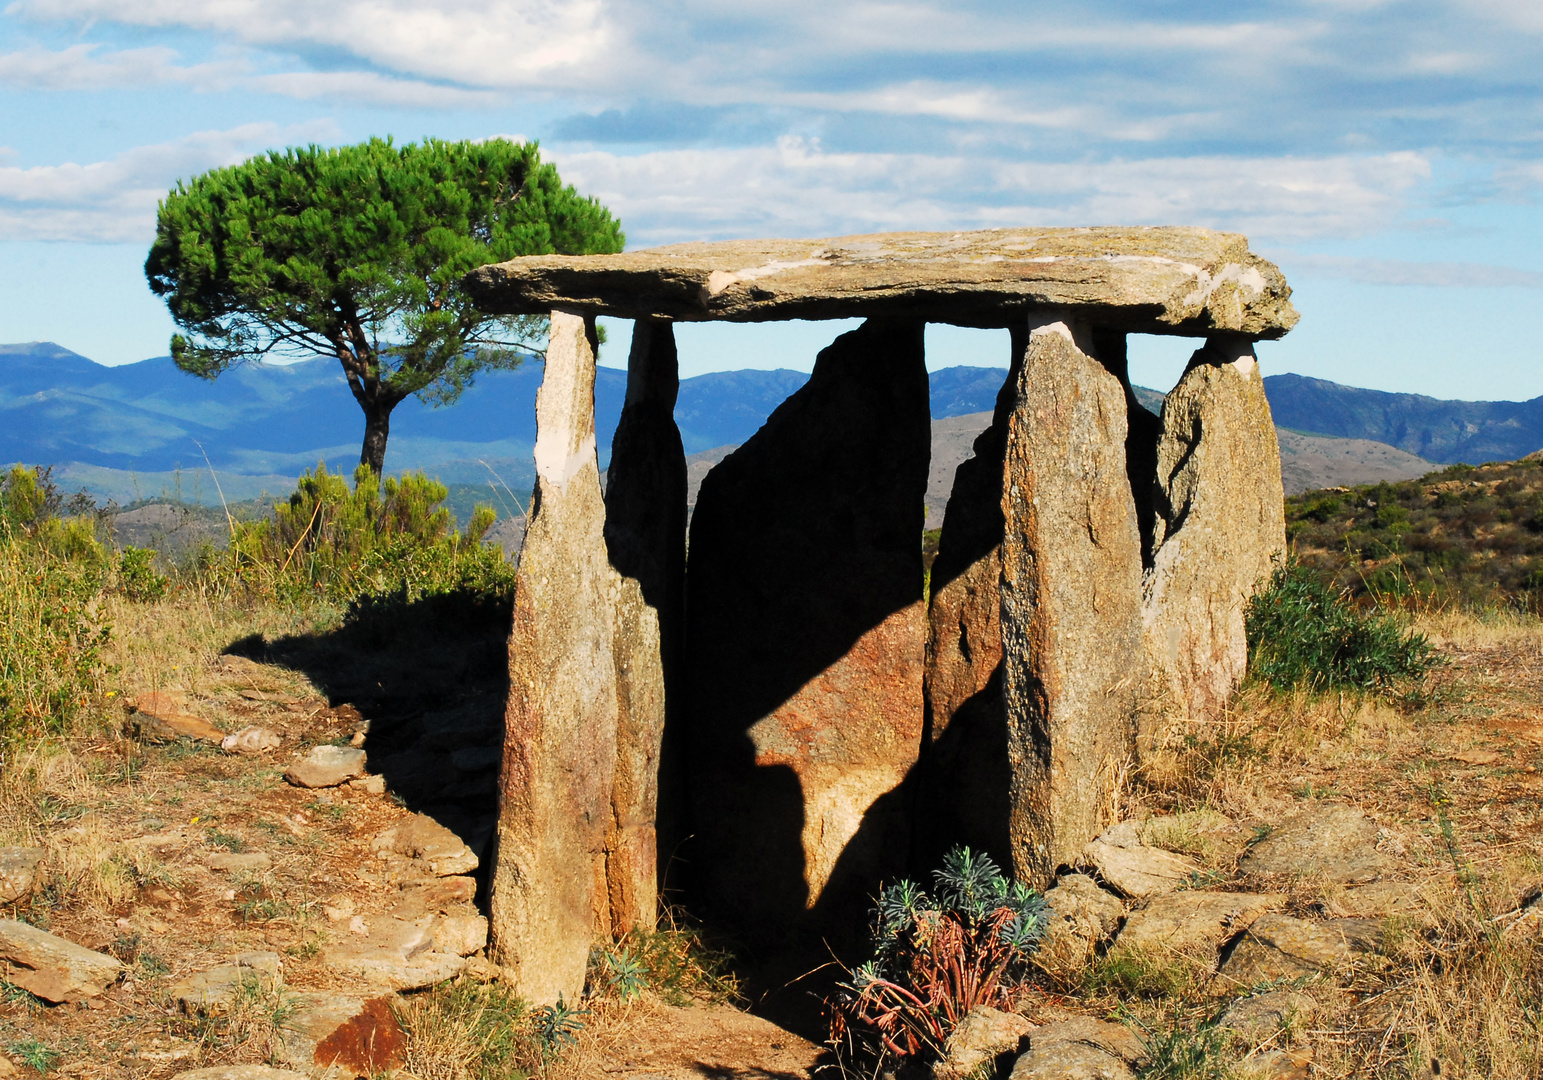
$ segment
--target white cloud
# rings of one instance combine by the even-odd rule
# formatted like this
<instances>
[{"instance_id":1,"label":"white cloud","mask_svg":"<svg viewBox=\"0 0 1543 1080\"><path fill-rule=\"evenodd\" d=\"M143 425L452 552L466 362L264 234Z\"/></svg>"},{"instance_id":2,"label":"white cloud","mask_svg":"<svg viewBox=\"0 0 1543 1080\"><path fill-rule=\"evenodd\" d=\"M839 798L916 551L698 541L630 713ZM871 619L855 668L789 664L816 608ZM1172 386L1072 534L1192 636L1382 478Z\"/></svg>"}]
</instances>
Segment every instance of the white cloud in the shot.
<instances>
[{"instance_id":1,"label":"white cloud","mask_svg":"<svg viewBox=\"0 0 1543 1080\"><path fill-rule=\"evenodd\" d=\"M368 104L383 107L446 108L488 107L502 101L502 95L492 92L466 89L414 80L397 79L371 72L288 72L255 77L247 84L256 89L304 100L321 100Z\"/></svg>"},{"instance_id":2,"label":"white cloud","mask_svg":"<svg viewBox=\"0 0 1543 1080\"><path fill-rule=\"evenodd\" d=\"M1457 262L1429 262L1389 260L1323 255L1309 255L1281 252L1277 260L1289 276L1313 276L1384 285L1453 288L1543 288L1543 272L1485 264Z\"/></svg>"},{"instance_id":3,"label":"white cloud","mask_svg":"<svg viewBox=\"0 0 1543 1080\"><path fill-rule=\"evenodd\" d=\"M59 90L83 90L177 82L208 86L228 83L240 68L231 64L207 64L185 67L175 64L176 52L170 48L154 47L100 53L100 44L79 44L55 51L34 47L0 55L0 85L24 89Z\"/></svg>"},{"instance_id":4,"label":"white cloud","mask_svg":"<svg viewBox=\"0 0 1543 1080\"><path fill-rule=\"evenodd\" d=\"M663 151L629 156L547 147L567 181L600 198L621 217L633 246L738 236L814 236L886 230L1077 224L1188 224L1227 229L1279 240L1364 234L1385 226L1402 212L1412 189L1430 176L1429 161L1415 154L1310 158L1166 158L1102 163L1044 164L937 155L826 153L812 140L784 138L774 146Z\"/></svg>"},{"instance_id":5,"label":"white cloud","mask_svg":"<svg viewBox=\"0 0 1543 1080\"><path fill-rule=\"evenodd\" d=\"M484 87L509 87L548 84L565 71L586 75L583 66L596 64L616 42L600 0L350 0L140 0L128 5L119 0L14 0L5 13L41 20L97 20L142 27L184 27L216 33L249 45L283 49L320 48L345 53L396 72Z\"/></svg>"},{"instance_id":6,"label":"white cloud","mask_svg":"<svg viewBox=\"0 0 1543 1080\"><path fill-rule=\"evenodd\" d=\"M336 136L329 122L284 128L272 123L257 123L222 131L198 132L171 142L134 148L107 161L30 167L0 166L0 241L147 242L153 236L156 206L178 179L188 178L207 169L234 164L268 148Z\"/></svg>"}]
</instances>

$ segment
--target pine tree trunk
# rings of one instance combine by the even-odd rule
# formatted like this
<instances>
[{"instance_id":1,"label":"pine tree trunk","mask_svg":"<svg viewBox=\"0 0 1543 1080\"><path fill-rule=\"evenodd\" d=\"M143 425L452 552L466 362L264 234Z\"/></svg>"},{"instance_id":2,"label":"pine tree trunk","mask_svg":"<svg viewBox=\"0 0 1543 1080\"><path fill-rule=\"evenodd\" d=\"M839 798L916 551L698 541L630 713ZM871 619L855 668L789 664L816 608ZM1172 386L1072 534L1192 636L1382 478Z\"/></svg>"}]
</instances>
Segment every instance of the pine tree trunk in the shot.
<instances>
[{"instance_id":1,"label":"pine tree trunk","mask_svg":"<svg viewBox=\"0 0 1543 1080\"><path fill-rule=\"evenodd\" d=\"M382 477L386 449L389 433L389 424L392 405L373 404L364 406L366 425L360 459L360 464L369 466L377 478Z\"/></svg>"}]
</instances>

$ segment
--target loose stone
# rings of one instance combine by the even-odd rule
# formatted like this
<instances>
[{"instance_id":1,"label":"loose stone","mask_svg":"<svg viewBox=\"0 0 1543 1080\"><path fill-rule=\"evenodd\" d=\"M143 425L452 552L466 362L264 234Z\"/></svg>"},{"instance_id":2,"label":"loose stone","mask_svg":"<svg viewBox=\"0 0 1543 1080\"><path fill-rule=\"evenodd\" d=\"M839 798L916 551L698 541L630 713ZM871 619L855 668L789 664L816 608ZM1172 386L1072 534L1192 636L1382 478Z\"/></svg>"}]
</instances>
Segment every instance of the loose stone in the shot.
<instances>
[{"instance_id":1,"label":"loose stone","mask_svg":"<svg viewBox=\"0 0 1543 1080\"><path fill-rule=\"evenodd\" d=\"M278 749L283 744L283 738L277 732L265 727L253 725L225 737L221 743L222 749L229 753L248 755L258 754Z\"/></svg>"},{"instance_id":2,"label":"loose stone","mask_svg":"<svg viewBox=\"0 0 1543 1080\"><path fill-rule=\"evenodd\" d=\"M333 787L366 774L366 756L364 750L328 745L320 745L312 748L303 759L291 765L285 773L286 779L293 785L312 789Z\"/></svg>"},{"instance_id":3,"label":"loose stone","mask_svg":"<svg viewBox=\"0 0 1543 1080\"><path fill-rule=\"evenodd\" d=\"M50 1002L77 1001L99 996L121 973L124 965L114 957L94 951L16 920L2 919L0 923L0 978Z\"/></svg>"},{"instance_id":4,"label":"loose stone","mask_svg":"<svg viewBox=\"0 0 1543 1080\"><path fill-rule=\"evenodd\" d=\"M171 997L185 1013L194 1014L218 1015L227 1012L247 984L270 991L283 983L281 959L278 954L270 951L241 953L230 962L191 975L174 984L169 991Z\"/></svg>"},{"instance_id":5,"label":"loose stone","mask_svg":"<svg viewBox=\"0 0 1543 1080\"><path fill-rule=\"evenodd\" d=\"M1154 956L1183 956L1211 963L1221 943L1239 933L1268 911L1281 905L1282 898L1276 895L1241 893L1182 891L1162 895L1149 902L1145 908L1129 916L1115 941L1112 952L1119 954L1141 952Z\"/></svg>"},{"instance_id":6,"label":"loose stone","mask_svg":"<svg viewBox=\"0 0 1543 1080\"><path fill-rule=\"evenodd\" d=\"M1318 1010L1313 998L1301 992L1290 990L1279 990L1240 999L1228 1007L1218 1021L1218 1027L1226 1030L1241 1042L1252 1048L1272 1039L1292 1026L1309 1022Z\"/></svg>"},{"instance_id":7,"label":"loose stone","mask_svg":"<svg viewBox=\"0 0 1543 1080\"><path fill-rule=\"evenodd\" d=\"M1375 951L1381 933L1374 920L1334 920L1326 922L1309 921L1278 914L1265 914L1253 922L1220 969L1220 974L1238 984L1247 985L1274 979L1293 979L1339 973L1350 967L1358 956Z\"/></svg>"},{"instance_id":8,"label":"loose stone","mask_svg":"<svg viewBox=\"0 0 1543 1080\"><path fill-rule=\"evenodd\" d=\"M1084 874L1075 873L1062 876L1044 895L1051 914L1046 932L1033 956L1035 964L1055 978L1068 979L1087 966L1093 958L1098 947L1114 935L1125 912L1124 904L1115 896L1099 887L1094 879Z\"/></svg>"},{"instance_id":9,"label":"loose stone","mask_svg":"<svg viewBox=\"0 0 1543 1080\"><path fill-rule=\"evenodd\" d=\"M1239 872L1246 875L1316 878L1327 882L1349 883L1371 881L1392 867L1392 859L1375 848L1379 828L1359 810L1351 806L1332 805L1302 811L1271 832L1248 850L1239 863Z\"/></svg>"},{"instance_id":10,"label":"loose stone","mask_svg":"<svg viewBox=\"0 0 1543 1080\"><path fill-rule=\"evenodd\" d=\"M37 869L44 855L43 849L34 847L0 847L0 903L13 903L23 899L30 894L35 884Z\"/></svg>"},{"instance_id":11,"label":"loose stone","mask_svg":"<svg viewBox=\"0 0 1543 1080\"><path fill-rule=\"evenodd\" d=\"M1141 844L1122 846L1108 843L1102 838L1092 842L1084 850L1078 863L1095 869L1104 882L1128 898L1141 899L1170 892L1195 879L1203 872L1201 865L1188 857Z\"/></svg>"},{"instance_id":12,"label":"loose stone","mask_svg":"<svg viewBox=\"0 0 1543 1080\"><path fill-rule=\"evenodd\" d=\"M943 1058L933 1068L933 1080L966 1080L985 1064L1009 1053L1017 1053L1027 1041L1032 1025L1024 1017L985 1006L977 1006L965 1016L949 1035L944 1048Z\"/></svg>"},{"instance_id":13,"label":"loose stone","mask_svg":"<svg viewBox=\"0 0 1543 1080\"><path fill-rule=\"evenodd\" d=\"M479 858L458 835L425 814L417 814L406 822L388 829L375 837L370 844L373 851L404 855L421 863L430 874L440 877L468 874L479 866Z\"/></svg>"}]
</instances>

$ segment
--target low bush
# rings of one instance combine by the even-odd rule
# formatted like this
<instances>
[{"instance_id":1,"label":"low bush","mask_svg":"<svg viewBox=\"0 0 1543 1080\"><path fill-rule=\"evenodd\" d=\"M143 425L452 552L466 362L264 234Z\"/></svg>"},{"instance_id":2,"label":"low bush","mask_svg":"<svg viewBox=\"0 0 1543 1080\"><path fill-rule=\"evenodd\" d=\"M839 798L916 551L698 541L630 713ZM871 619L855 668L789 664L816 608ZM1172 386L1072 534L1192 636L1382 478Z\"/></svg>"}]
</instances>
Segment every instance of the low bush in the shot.
<instances>
[{"instance_id":1,"label":"low bush","mask_svg":"<svg viewBox=\"0 0 1543 1080\"><path fill-rule=\"evenodd\" d=\"M364 611L450 594L503 599L512 589L513 570L498 548L480 542L496 518L490 507L477 507L464 533L453 529L450 511L441 505L448 490L438 482L416 474L381 481L364 465L355 472L352 491L343 476L319 467L301 476L296 491L269 516L258 521L233 524L230 548L223 558L207 552L203 558L206 571L230 571L243 586L284 601L324 599Z\"/></svg>"},{"instance_id":2,"label":"low bush","mask_svg":"<svg viewBox=\"0 0 1543 1080\"><path fill-rule=\"evenodd\" d=\"M1420 679L1434 663L1434 649L1423 635L1407 631L1388 616L1362 613L1347 596L1294 558L1283 560L1274 570L1268 585L1250 600L1246 620L1251 677L1283 691L1302 687L1315 690L1346 689L1383 692L1407 681Z\"/></svg>"},{"instance_id":3,"label":"low bush","mask_svg":"<svg viewBox=\"0 0 1543 1080\"><path fill-rule=\"evenodd\" d=\"M1010 1009L1013 990L1027 974L1028 960L1048 928L1044 898L1033 889L1005 877L990 858L957 846L945 856L942 868L934 872L934 895L903 879L881 889L871 931L874 957L855 970L830 1004L831 1042L837 1047L902 1058L939 1055L951 1029L978 1005Z\"/></svg>"},{"instance_id":4,"label":"low bush","mask_svg":"<svg viewBox=\"0 0 1543 1080\"><path fill-rule=\"evenodd\" d=\"M94 518L84 515L64 519L56 515L62 503L46 472L15 466L0 483L0 738L61 730L106 690L107 667L103 654L111 633L97 609L110 557L96 538Z\"/></svg>"}]
</instances>

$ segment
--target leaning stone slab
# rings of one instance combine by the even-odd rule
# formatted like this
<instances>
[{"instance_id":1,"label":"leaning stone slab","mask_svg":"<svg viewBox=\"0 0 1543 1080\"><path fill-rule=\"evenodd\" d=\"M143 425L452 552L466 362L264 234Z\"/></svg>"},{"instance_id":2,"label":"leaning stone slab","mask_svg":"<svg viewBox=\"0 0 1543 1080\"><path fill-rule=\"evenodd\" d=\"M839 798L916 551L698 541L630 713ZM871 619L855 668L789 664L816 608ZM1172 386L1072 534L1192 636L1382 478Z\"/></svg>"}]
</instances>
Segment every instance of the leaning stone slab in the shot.
<instances>
[{"instance_id":1,"label":"leaning stone slab","mask_svg":"<svg viewBox=\"0 0 1543 1080\"><path fill-rule=\"evenodd\" d=\"M94 997L102 993L122 973L123 965L114 957L93 951L19 921L0 919L0 978L50 1002L74 1001Z\"/></svg>"},{"instance_id":2,"label":"leaning stone slab","mask_svg":"<svg viewBox=\"0 0 1543 1080\"><path fill-rule=\"evenodd\" d=\"M922 553L914 538L922 527L931 435L922 323L871 319L820 351L809 381L774 411L761 430L713 469L702 483L691 524L688 572L689 763L696 824L691 866L708 902L756 933L817 928L827 934L857 928L881 880L902 872L909 840L903 784L916 761L923 729L922 686L926 633Z\"/></svg>"},{"instance_id":3,"label":"leaning stone slab","mask_svg":"<svg viewBox=\"0 0 1543 1080\"><path fill-rule=\"evenodd\" d=\"M1249 252L1244 236L1195 228L1051 228L942 233L892 233L809 240L760 240L685 244L613 255L527 256L474 271L463 282L484 311L536 315L558 307L633 319L764 321L784 319L914 318L972 326L1005 327L1021 322L1027 312L1061 309L1121 326L1127 332L1203 335L1220 330L1269 340L1283 335L1298 319L1279 269Z\"/></svg>"},{"instance_id":4,"label":"leaning stone slab","mask_svg":"<svg viewBox=\"0 0 1543 1080\"><path fill-rule=\"evenodd\" d=\"M984 1065L1004 1055L1018 1051L1025 1043L1033 1026L1024 1016L978 1005L966 1015L949 1035L945 1044L943 1058L933 1068L933 1080L968 1080Z\"/></svg>"},{"instance_id":5,"label":"leaning stone slab","mask_svg":"<svg viewBox=\"0 0 1543 1080\"><path fill-rule=\"evenodd\" d=\"M1330 805L1303 811L1274 830L1248 850L1239 862L1239 872L1246 875L1317 878L1328 882L1349 883L1371 881L1392 867L1392 859L1375 848L1379 828L1359 810L1350 806Z\"/></svg>"},{"instance_id":6,"label":"leaning stone slab","mask_svg":"<svg viewBox=\"0 0 1543 1080\"><path fill-rule=\"evenodd\" d=\"M1277 979L1290 979L1339 974L1352 966L1357 957L1374 951L1380 934L1372 921L1355 919L1322 922L1299 919L1279 914L1266 914L1253 922L1220 969L1221 976L1243 985Z\"/></svg>"},{"instance_id":7,"label":"leaning stone slab","mask_svg":"<svg viewBox=\"0 0 1543 1080\"><path fill-rule=\"evenodd\" d=\"M1266 912L1281 905L1281 896L1265 894L1184 891L1166 894L1154 899L1143 909L1129 916L1115 941L1112 951L1119 953L1140 952L1155 956L1170 955L1212 959L1221 943L1243 931Z\"/></svg>"},{"instance_id":8,"label":"leaning stone slab","mask_svg":"<svg viewBox=\"0 0 1543 1080\"><path fill-rule=\"evenodd\" d=\"M537 396L536 489L515 586L512 628L508 644L510 686L506 717L496 863L492 872L490 905L495 959L512 972L515 992L535 1005L578 1000L582 995L611 816L618 710L610 609L616 578L607 556L594 427L595 331L593 321L567 311L553 311L542 384Z\"/></svg>"},{"instance_id":9,"label":"leaning stone slab","mask_svg":"<svg viewBox=\"0 0 1543 1080\"><path fill-rule=\"evenodd\" d=\"M613 440L605 496L605 540L610 562L619 577L612 607L614 655L618 681L617 747L610 831L605 845L606 898L599 932L618 936L634 929L653 930L657 914L660 871L660 772L667 715L684 718L679 670L683 629L687 512L687 470L682 440L673 415L679 387L678 361L672 326L664 322L635 322L628 364L626 401ZM680 814L680 807L665 806L665 831ZM667 836L664 851L674 851L681 836Z\"/></svg>"},{"instance_id":10,"label":"leaning stone slab","mask_svg":"<svg viewBox=\"0 0 1543 1080\"><path fill-rule=\"evenodd\" d=\"M1143 617L1146 648L1157 682L1158 698L1170 722L1209 722L1220 718L1246 670L1248 649L1244 623L1248 600L1268 580L1275 559L1285 548L1283 495L1277 437L1252 344L1241 337L1214 337L1191 358L1188 370L1165 400L1157 456L1157 484L1153 566L1146 578ZM1160 744L1165 732L1151 732L1142 742Z\"/></svg>"},{"instance_id":11,"label":"leaning stone slab","mask_svg":"<svg viewBox=\"0 0 1543 1080\"><path fill-rule=\"evenodd\" d=\"M366 774L366 753L361 749L328 745L320 745L312 748L305 757L291 765L286 771L285 777L293 785L306 788L319 788L334 787Z\"/></svg>"},{"instance_id":12,"label":"leaning stone slab","mask_svg":"<svg viewBox=\"0 0 1543 1080\"><path fill-rule=\"evenodd\" d=\"M181 695L168 692L149 692L138 698L128 721L130 732L143 741L164 742L187 738L218 745L222 743L225 733L201 718L184 712L185 702Z\"/></svg>"},{"instance_id":13,"label":"leaning stone slab","mask_svg":"<svg viewBox=\"0 0 1543 1080\"><path fill-rule=\"evenodd\" d=\"M1100 832L1113 768L1128 758L1141 669L1141 553L1135 507L1126 470L1126 401L1120 381L1091 356L1092 345L1084 328L1056 320L1032 327L1008 434L1003 501L1005 528L1002 548L1001 605L1009 764L1012 771L1009 827L1014 873L1021 880L1044 885L1061 865L1069 865Z\"/></svg>"},{"instance_id":14,"label":"leaning stone slab","mask_svg":"<svg viewBox=\"0 0 1543 1080\"><path fill-rule=\"evenodd\" d=\"M283 983L281 959L277 953L268 950L237 955L232 961L186 977L172 986L169 992L172 999L185 1012L192 1014L218 1015L228 1011L238 998L245 985L271 990Z\"/></svg>"},{"instance_id":15,"label":"leaning stone slab","mask_svg":"<svg viewBox=\"0 0 1543 1080\"><path fill-rule=\"evenodd\" d=\"M35 882L37 869L44 855L43 849L34 847L2 847L0 851L0 903L12 903L22 899L31 893Z\"/></svg>"},{"instance_id":16,"label":"leaning stone slab","mask_svg":"<svg viewBox=\"0 0 1543 1080\"><path fill-rule=\"evenodd\" d=\"M391 1007L392 999L387 996L365 999L329 993L313 993L296 996L293 1011L280 1026L276 1057L287 1064L306 1071L321 1070L331 1076L372 1077L398 1070L405 1061L407 1038Z\"/></svg>"}]
</instances>

